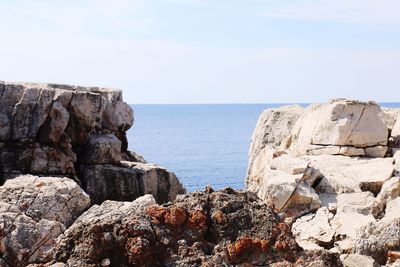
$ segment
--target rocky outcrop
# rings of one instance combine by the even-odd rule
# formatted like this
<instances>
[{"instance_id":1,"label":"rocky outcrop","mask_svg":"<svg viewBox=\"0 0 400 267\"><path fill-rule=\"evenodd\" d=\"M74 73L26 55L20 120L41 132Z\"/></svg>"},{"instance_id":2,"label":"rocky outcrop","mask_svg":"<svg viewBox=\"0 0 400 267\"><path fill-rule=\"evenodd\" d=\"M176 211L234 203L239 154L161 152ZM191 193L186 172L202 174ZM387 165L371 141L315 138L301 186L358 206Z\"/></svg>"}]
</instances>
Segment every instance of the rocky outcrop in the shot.
<instances>
[{"instance_id":1,"label":"rocky outcrop","mask_svg":"<svg viewBox=\"0 0 400 267\"><path fill-rule=\"evenodd\" d=\"M349 255L341 258L345 266L353 266L355 261L359 260L374 267L377 263L384 264L388 259L388 255L395 255L400 248L396 231L398 215L397 203L400 203L399 146L397 139L397 126L400 121L400 114L398 110L386 109L382 111L376 103L337 99L325 104L316 104L303 109L297 108L293 117L293 107L284 107L265 111L261 116L254 132L250 149L248 173L246 180L247 189L254 192L290 222L294 222L292 226L292 232L298 244L307 250L328 250ZM290 124L292 127L272 127L281 124ZM263 154L259 151L269 151ZM372 259L362 255L372 256Z\"/></svg>"},{"instance_id":2,"label":"rocky outcrop","mask_svg":"<svg viewBox=\"0 0 400 267\"><path fill-rule=\"evenodd\" d=\"M297 245L291 235L289 226L281 221L271 208L261 202L252 193L227 189L217 192L209 188L206 192L190 194L178 197L176 201L162 206L154 205L154 200L149 196L142 197L130 203L107 201L100 206L95 205L79 218L64 234L59 240L55 255L55 261L72 266L231 266L236 265L245 266L249 265L266 266L290 266L303 264L303 266L341 266L338 256L327 252L305 253Z\"/></svg>"},{"instance_id":3,"label":"rocky outcrop","mask_svg":"<svg viewBox=\"0 0 400 267\"><path fill-rule=\"evenodd\" d=\"M291 152L296 155L315 154L330 154L334 155L363 156L383 157L386 153L388 140L388 128L385 122L384 115L379 106L374 102L363 102L338 99L325 104L318 104L312 105L304 110L297 121L291 132L292 139Z\"/></svg>"},{"instance_id":4,"label":"rocky outcrop","mask_svg":"<svg viewBox=\"0 0 400 267\"><path fill-rule=\"evenodd\" d=\"M0 184L20 174L33 174L41 176L52 175L68 177L78 182L91 197L93 203L100 203L106 199L123 200L132 200L147 193L154 193L156 200L160 203L173 199L184 190L174 174L154 165L136 165L137 161L144 162L142 158L127 150L126 131L133 125L133 111L122 99L122 91L95 87L85 87L51 84L19 83L0 83ZM132 161L127 163L121 161Z\"/></svg>"},{"instance_id":5,"label":"rocky outcrop","mask_svg":"<svg viewBox=\"0 0 400 267\"><path fill-rule=\"evenodd\" d=\"M68 227L89 207L90 201L89 197L73 180L66 178L44 177L40 177L28 175L23 175L6 181L4 185L0 187L0 266L8 267L15 266L25 266L29 263L46 262L53 258L53 249L56 243L56 239Z\"/></svg>"}]
</instances>

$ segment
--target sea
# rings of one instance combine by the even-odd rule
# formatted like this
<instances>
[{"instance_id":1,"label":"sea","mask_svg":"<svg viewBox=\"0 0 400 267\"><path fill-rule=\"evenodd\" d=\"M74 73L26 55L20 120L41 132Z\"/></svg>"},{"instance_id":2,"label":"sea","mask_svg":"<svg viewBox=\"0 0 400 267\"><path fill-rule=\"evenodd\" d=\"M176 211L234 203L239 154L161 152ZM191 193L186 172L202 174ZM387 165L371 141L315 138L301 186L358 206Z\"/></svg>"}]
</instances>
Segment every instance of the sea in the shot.
<instances>
[{"instance_id":1,"label":"sea","mask_svg":"<svg viewBox=\"0 0 400 267\"><path fill-rule=\"evenodd\" d=\"M201 191L207 186L217 189L228 187L239 189L244 188L244 182L246 174L248 159L248 153L252 134L259 116L263 110L288 104L180 104L174 105L138 104L133 106L135 122L127 134L130 149L140 154L150 163L155 163L175 173L188 192ZM400 107L400 103L381 103L381 107ZM306 107L308 104L299 104Z\"/></svg>"}]
</instances>

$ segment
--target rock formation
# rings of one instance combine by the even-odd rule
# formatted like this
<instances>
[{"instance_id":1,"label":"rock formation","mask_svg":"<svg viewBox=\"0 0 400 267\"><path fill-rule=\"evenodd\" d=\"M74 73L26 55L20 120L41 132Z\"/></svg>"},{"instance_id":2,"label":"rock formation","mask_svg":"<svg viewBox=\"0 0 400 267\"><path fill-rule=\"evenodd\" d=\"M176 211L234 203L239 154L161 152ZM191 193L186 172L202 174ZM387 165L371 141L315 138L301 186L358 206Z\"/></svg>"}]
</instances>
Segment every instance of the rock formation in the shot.
<instances>
[{"instance_id":1,"label":"rock formation","mask_svg":"<svg viewBox=\"0 0 400 267\"><path fill-rule=\"evenodd\" d=\"M72 266L219 266L290 266L294 264L306 266L341 266L338 256L329 252L304 253L291 236L289 226L281 221L272 209L258 200L255 194L227 189L215 193L210 188L204 192L179 196L174 202L163 206L155 205L155 201L148 195L129 203L106 201L100 206L95 205L81 216L64 234L59 240L55 255L55 261Z\"/></svg>"},{"instance_id":2,"label":"rock formation","mask_svg":"<svg viewBox=\"0 0 400 267\"><path fill-rule=\"evenodd\" d=\"M0 83L0 267L25 266L30 263L43 263L51 261L54 257L53 249L56 244L56 239L86 210L92 205L107 200L131 201L146 194L152 194L157 203L169 202L185 191L175 175L165 169L153 164L147 164L141 156L129 151L125 132L133 125L133 111L122 99L122 91L93 87L84 87L50 84L18 83Z\"/></svg>"},{"instance_id":3,"label":"rock formation","mask_svg":"<svg viewBox=\"0 0 400 267\"><path fill-rule=\"evenodd\" d=\"M88 208L90 204L89 196L72 180L68 178L44 177L40 177L29 175L22 175L14 179L7 180L4 185L0 187L0 266L24 266L29 263L42 262L46 262L52 259L53 255L53 247L55 246L57 237L61 234L74 222L76 218Z\"/></svg>"},{"instance_id":4,"label":"rock formation","mask_svg":"<svg viewBox=\"0 0 400 267\"><path fill-rule=\"evenodd\" d=\"M92 203L100 203L106 199L119 200L132 200L147 193L153 194L159 203L174 199L176 195L185 192L174 174L154 165L140 164L138 157L128 151L126 132L133 124L133 111L122 99L122 91L103 88L74 86L51 84L19 83L0 83L0 184L21 174L33 174L41 176L54 175L73 179L83 186L84 190L91 196Z\"/></svg>"},{"instance_id":5,"label":"rock formation","mask_svg":"<svg viewBox=\"0 0 400 267\"><path fill-rule=\"evenodd\" d=\"M382 109L374 102L364 102L341 99L335 99L326 104L316 104L303 108L296 106L289 106L267 110L262 113L255 129L250 147L248 171L246 179L247 188L256 193L263 200L274 205L274 209L289 222L293 222L292 232L299 245L307 250L327 250L343 254L341 258L344 266L358 266L353 262L365 262L364 266L375 266L399 259L400 254L396 251L400 250L400 229L398 225L400 202L400 145L399 141L400 109Z\"/></svg>"}]
</instances>

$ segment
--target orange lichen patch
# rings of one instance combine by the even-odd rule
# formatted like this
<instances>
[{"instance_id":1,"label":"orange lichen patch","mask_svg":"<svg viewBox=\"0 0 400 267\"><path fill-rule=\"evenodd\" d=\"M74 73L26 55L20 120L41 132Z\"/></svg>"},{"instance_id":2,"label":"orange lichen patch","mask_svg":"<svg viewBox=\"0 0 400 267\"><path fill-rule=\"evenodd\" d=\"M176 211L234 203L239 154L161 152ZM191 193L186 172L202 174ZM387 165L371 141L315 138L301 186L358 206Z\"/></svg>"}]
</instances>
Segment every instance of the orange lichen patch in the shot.
<instances>
[{"instance_id":1,"label":"orange lichen patch","mask_svg":"<svg viewBox=\"0 0 400 267\"><path fill-rule=\"evenodd\" d=\"M244 253L250 249L259 250L257 251L267 252L269 248L269 242L266 240L256 238L254 239L247 237L249 236L245 236L241 238L240 238L233 243L227 245L227 249L230 259L234 261L243 255L243 253Z\"/></svg>"},{"instance_id":2,"label":"orange lichen patch","mask_svg":"<svg viewBox=\"0 0 400 267\"><path fill-rule=\"evenodd\" d=\"M274 248L277 250L284 250L288 248L289 246L285 240L277 240L275 243Z\"/></svg>"},{"instance_id":3,"label":"orange lichen patch","mask_svg":"<svg viewBox=\"0 0 400 267\"><path fill-rule=\"evenodd\" d=\"M400 259L400 252L398 251L390 251L387 253L388 261L390 262L394 262L398 259Z\"/></svg>"},{"instance_id":4,"label":"orange lichen patch","mask_svg":"<svg viewBox=\"0 0 400 267\"><path fill-rule=\"evenodd\" d=\"M187 223L187 227L191 229L204 229L206 226L207 222L207 218L203 211L198 210L194 210L196 211L191 212Z\"/></svg>"},{"instance_id":5,"label":"orange lichen patch","mask_svg":"<svg viewBox=\"0 0 400 267\"><path fill-rule=\"evenodd\" d=\"M168 210L170 211L166 213L164 219L166 224L167 224L173 227L179 227L184 224L187 218L187 217L186 213L184 209L173 206Z\"/></svg>"},{"instance_id":6,"label":"orange lichen patch","mask_svg":"<svg viewBox=\"0 0 400 267\"><path fill-rule=\"evenodd\" d=\"M150 242L146 239L140 237L136 237L134 238L128 238L128 239L125 246L126 251L129 258L129 262L133 264L137 264L141 265L147 261L148 257L150 257L152 253L152 248L151 250Z\"/></svg>"},{"instance_id":7,"label":"orange lichen patch","mask_svg":"<svg viewBox=\"0 0 400 267\"><path fill-rule=\"evenodd\" d=\"M164 207L156 206L152 206L147 209L147 214L152 218L151 222L154 224L157 224L164 223L165 214L168 212L168 209Z\"/></svg>"},{"instance_id":8,"label":"orange lichen patch","mask_svg":"<svg viewBox=\"0 0 400 267\"><path fill-rule=\"evenodd\" d=\"M217 211L212 214L212 218L216 221L217 224L224 224L226 223L226 219L224 215L221 211Z\"/></svg>"},{"instance_id":9,"label":"orange lichen patch","mask_svg":"<svg viewBox=\"0 0 400 267\"><path fill-rule=\"evenodd\" d=\"M151 223L156 224L164 223L174 228L179 227L185 223L187 218L187 216L185 210L181 208L173 206L170 208L163 207L157 206L152 206L147 209L147 214L152 218Z\"/></svg>"},{"instance_id":10,"label":"orange lichen patch","mask_svg":"<svg viewBox=\"0 0 400 267\"><path fill-rule=\"evenodd\" d=\"M253 239L253 245L261 250L261 251L266 252L268 251L269 247L269 242L267 240L261 239Z\"/></svg>"}]
</instances>

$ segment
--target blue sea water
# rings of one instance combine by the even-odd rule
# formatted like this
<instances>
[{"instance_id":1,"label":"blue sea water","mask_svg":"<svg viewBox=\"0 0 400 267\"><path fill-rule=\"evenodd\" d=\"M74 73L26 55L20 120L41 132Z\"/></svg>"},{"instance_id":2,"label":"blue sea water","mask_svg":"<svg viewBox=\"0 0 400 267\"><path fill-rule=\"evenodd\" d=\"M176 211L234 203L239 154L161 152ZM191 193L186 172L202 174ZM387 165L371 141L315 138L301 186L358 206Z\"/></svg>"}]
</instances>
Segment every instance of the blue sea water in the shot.
<instances>
[{"instance_id":1,"label":"blue sea water","mask_svg":"<svg viewBox=\"0 0 400 267\"><path fill-rule=\"evenodd\" d=\"M281 106L286 104L218 104L216 105L131 105L135 113L135 122L133 126L128 132L129 149L139 153L149 162L158 164L174 172L189 192L203 189L210 184L215 190L228 186L238 189L244 188L244 181L246 173L249 147L253 130L259 116L264 109ZM381 106L390 107L400 107L400 103L385 103Z\"/></svg>"}]
</instances>

